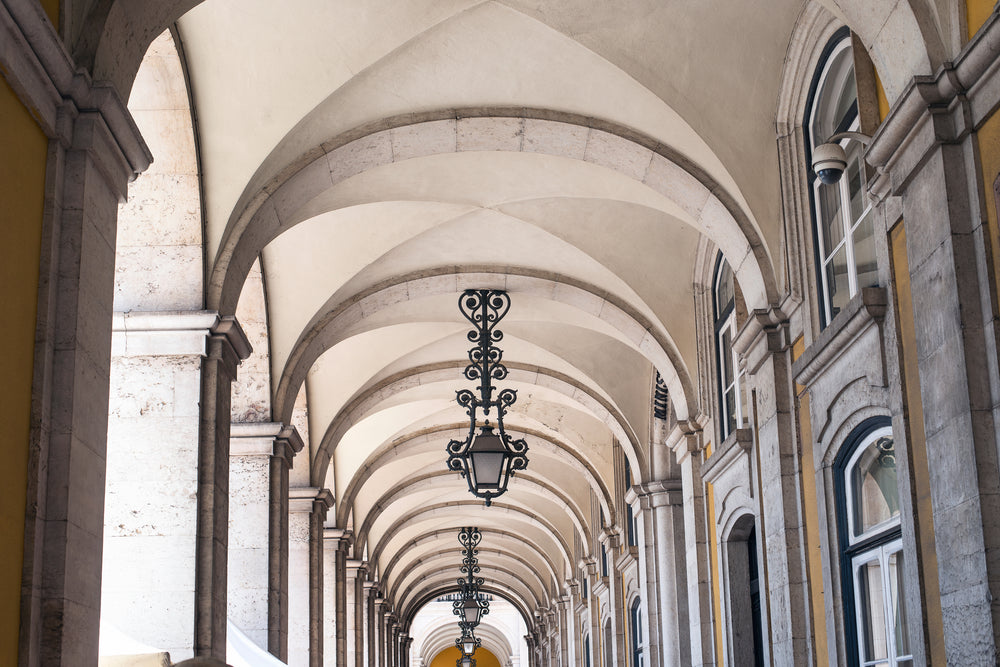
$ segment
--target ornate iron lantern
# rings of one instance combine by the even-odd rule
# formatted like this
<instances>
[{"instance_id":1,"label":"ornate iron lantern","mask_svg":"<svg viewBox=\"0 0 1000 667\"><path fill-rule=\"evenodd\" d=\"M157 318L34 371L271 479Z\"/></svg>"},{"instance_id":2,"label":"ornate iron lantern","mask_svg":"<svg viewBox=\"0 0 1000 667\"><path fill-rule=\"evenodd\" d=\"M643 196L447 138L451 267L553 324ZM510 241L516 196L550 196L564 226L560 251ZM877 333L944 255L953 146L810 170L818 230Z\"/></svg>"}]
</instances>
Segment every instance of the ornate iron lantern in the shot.
<instances>
[{"instance_id":1,"label":"ornate iron lantern","mask_svg":"<svg viewBox=\"0 0 1000 667\"><path fill-rule=\"evenodd\" d=\"M462 635L456 639L456 645L462 652L463 656L467 656L471 657L481 645L481 639L477 638L471 628L463 628Z\"/></svg>"},{"instance_id":2,"label":"ornate iron lantern","mask_svg":"<svg viewBox=\"0 0 1000 667\"><path fill-rule=\"evenodd\" d=\"M489 614L489 601L480 594L480 588L484 582L483 578L475 576L480 570L476 556L477 552L475 548L481 540L481 534L478 528L472 527L462 528L459 534L459 541L463 546L463 561L460 570L466 576L457 580L460 590L460 597L453 602L453 613L459 617L459 626L464 634L472 631L480 622L483 615Z\"/></svg>"},{"instance_id":3,"label":"ornate iron lantern","mask_svg":"<svg viewBox=\"0 0 1000 667\"><path fill-rule=\"evenodd\" d=\"M504 380L509 372L502 362L502 351L495 344L504 338L497 325L510 309L510 297L504 290L468 290L459 299L460 312L476 327L468 335L468 339L476 345L468 352L470 363L463 372L467 379L479 382L478 394L468 389L457 391L456 402L465 409L470 419L469 433L464 441L451 440L447 446L449 469L461 472L468 482L470 493L485 500L487 506L491 505L492 499L506 492L510 476L516 471L526 469L528 448L524 439L513 439L504 430L504 418L508 409L516 400L516 390L507 388L496 392L491 382ZM477 435L477 412L482 409L485 421ZM489 422L490 410L496 409L496 432Z\"/></svg>"},{"instance_id":4,"label":"ornate iron lantern","mask_svg":"<svg viewBox=\"0 0 1000 667\"><path fill-rule=\"evenodd\" d=\"M464 655L456 661L456 667L476 667L477 661L470 656Z\"/></svg>"}]
</instances>

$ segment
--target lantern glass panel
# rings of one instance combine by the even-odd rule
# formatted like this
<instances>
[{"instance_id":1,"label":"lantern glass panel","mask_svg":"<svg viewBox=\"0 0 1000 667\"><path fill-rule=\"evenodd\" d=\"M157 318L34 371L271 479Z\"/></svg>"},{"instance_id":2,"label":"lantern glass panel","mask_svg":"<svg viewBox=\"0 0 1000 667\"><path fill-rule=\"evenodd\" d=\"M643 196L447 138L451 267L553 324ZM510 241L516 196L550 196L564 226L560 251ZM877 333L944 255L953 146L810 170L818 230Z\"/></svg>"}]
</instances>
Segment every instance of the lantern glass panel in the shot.
<instances>
[{"instance_id":1,"label":"lantern glass panel","mask_svg":"<svg viewBox=\"0 0 1000 667\"><path fill-rule=\"evenodd\" d=\"M480 607L478 600L474 598L468 598L463 605L463 611L466 624L475 625L479 623Z\"/></svg>"}]
</instances>

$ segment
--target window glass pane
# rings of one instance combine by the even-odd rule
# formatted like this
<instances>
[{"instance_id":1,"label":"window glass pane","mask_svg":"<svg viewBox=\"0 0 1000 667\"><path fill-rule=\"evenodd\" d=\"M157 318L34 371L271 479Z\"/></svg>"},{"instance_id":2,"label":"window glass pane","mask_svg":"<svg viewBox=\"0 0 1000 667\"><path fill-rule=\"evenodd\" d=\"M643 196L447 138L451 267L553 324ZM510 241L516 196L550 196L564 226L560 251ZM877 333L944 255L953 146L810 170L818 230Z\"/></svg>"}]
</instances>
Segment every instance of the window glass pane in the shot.
<instances>
[{"instance_id":1,"label":"window glass pane","mask_svg":"<svg viewBox=\"0 0 1000 667\"><path fill-rule=\"evenodd\" d=\"M859 288L873 286L878 284L878 277L875 253L875 243L873 217L872 210L859 222L853 233L854 253L857 270L857 284Z\"/></svg>"},{"instance_id":2,"label":"window glass pane","mask_svg":"<svg viewBox=\"0 0 1000 667\"><path fill-rule=\"evenodd\" d=\"M737 427L736 418L736 392L735 388L731 388L726 392L724 397L726 413L726 437L730 433Z\"/></svg>"},{"instance_id":3,"label":"window glass pane","mask_svg":"<svg viewBox=\"0 0 1000 667\"><path fill-rule=\"evenodd\" d=\"M894 445L893 438L884 435L871 443L857 461L851 473L854 519L854 537L860 535L873 527L899 515L899 503Z\"/></svg>"},{"instance_id":4,"label":"window glass pane","mask_svg":"<svg viewBox=\"0 0 1000 667\"><path fill-rule=\"evenodd\" d=\"M906 626L905 611L900 599L901 579L903 568L903 555L900 550L889 555L888 559L889 599L894 627L894 638L896 650L896 655L906 657L909 653ZM901 663L908 663L910 660L900 660Z\"/></svg>"},{"instance_id":5,"label":"window glass pane","mask_svg":"<svg viewBox=\"0 0 1000 667\"><path fill-rule=\"evenodd\" d=\"M850 299L850 293L846 247L841 247L826 267L828 290L831 308L830 317L835 317Z\"/></svg>"},{"instance_id":6,"label":"window glass pane","mask_svg":"<svg viewBox=\"0 0 1000 667\"><path fill-rule=\"evenodd\" d=\"M730 328L726 327L720 334L720 362L721 366L720 371L723 382L723 389L731 387L733 380L732 334Z\"/></svg>"},{"instance_id":7,"label":"window glass pane","mask_svg":"<svg viewBox=\"0 0 1000 667\"><path fill-rule=\"evenodd\" d=\"M815 101L811 131L813 144L822 143L844 123L846 116L852 113L852 107L857 97L855 77L853 67L853 55L849 43L846 39L841 47L832 56L825 67L823 80Z\"/></svg>"},{"instance_id":8,"label":"window glass pane","mask_svg":"<svg viewBox=\"0 0 1000 667\"><path fill-rule=\"evenodd\" d=\"M728 263L723 259L718 278L716 298L716 320L732 306L734 299L734 278L732 270Z\"/></svg>"},{"instance_id":9,"label":"window glass pane","mask_svg":"<svg viewBox=\"0 0 1000 667\"><path fill-rule=\"evenodd\" d=\"M843 239L843 223L841 217L841 194L839 186L824 186L817 187L817 193L820 215L819 223L823 239L824 259L828 258Z\"/></svg>"},{"instance_id":10,"label":"window glass pane","mask_svg":"<svg viewBox=\"0 0 1000 667\"><path fill-rule=\"evenodd\" d=\"M886 638L882 576L878 560L874 560L861 565L857 571L858 600L857 605L858 621L860 625L859 640L862 660L865 665L882 664L888 657L888 649Z\"/></svg>"},{"instance_id":11,"label":"window glass pane","mask_svg":"<svg viewBox=\"0 0 1000 667\"><path fill-rule=\"evenodd\" d=\"M851 210L851 220L852 224L858 220L864 209L865 200L863 184L860 151L858 142L851 142L847 153L848 159L848 166L845 180L848 188Z\"/></svg>"}]
</instances>

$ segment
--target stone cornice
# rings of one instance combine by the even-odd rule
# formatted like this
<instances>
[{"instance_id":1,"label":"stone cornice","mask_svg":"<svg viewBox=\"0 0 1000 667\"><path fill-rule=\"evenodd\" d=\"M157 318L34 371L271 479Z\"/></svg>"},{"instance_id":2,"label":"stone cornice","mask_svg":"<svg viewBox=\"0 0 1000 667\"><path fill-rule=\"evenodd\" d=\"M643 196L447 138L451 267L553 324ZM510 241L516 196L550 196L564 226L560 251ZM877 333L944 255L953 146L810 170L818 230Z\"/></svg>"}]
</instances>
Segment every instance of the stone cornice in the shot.
<instances>
[{"instance_id":1,"label":"stone cornice","mask_svg":"<svg viewBox=\"0 0 1000 667\"><path fill-rule=\"evenodd\" d=\"M865 160L879 171L869 186L869 191L876 202L890 195L899 195L906 187L912 175L934 145L959 142L989 118L1000 101L1000 18L993 12L984 25L953 61L944 63L933 76L915 76L901 95L876 133L865 154Z\"/></svg>"},{"instance_id":2,"label":"stone cornice","mask_svg":"<svg viewBox=\"0 0 1000 667\"><path fill-rule=\"evenodd\" d=\"M291 487L289 490L289 511L293 513L296 512L311 512L314 508L314 504L318 503L325 509L332 507L334 503L334 498L332 493L329 489L313 487Z\"/></svg>"},{"instance_id":3,"label":"stone cornice","mask_svg":"<svg viewBox=\"0 0 1000 667\"><path fill-rule=\"evenodd\" d=\"M716 451L706 460L701 469L702 477L705 482L712 483L726 470L743 455L749 453L753 445L753 431L748 428L741 428L733 431Z\"/></svg>"},{"instance_id":4,"label":"stone cornice","mask_svg":"<svg viewBox=\"0 0 1000 667\"><path fill-rule=\"evenodd\" d=\"M122 161L124 173L114 174L111 182L123 184L148 167L152 160L152 156L126 106L112 85L101 82L93 83L85 70L77 68L58 34L39 3L34 0L5 0L0 6L0 66L6 79L50 139L57 139L66 147L82 147L74 121L79 117L96 116L107 130Z\"/></svg>"},{"instance_id":5,"label":"stone cornice","mask_svg":"<svg viewBox=\"0 0 1000 667\"><path fill-rule=\"evenodd\" d=\"M741 358L747 373L754 375L770 354L782 352L791 347L788 318L782 310L775 308L768 309L756 309L750 313L747 321L739 331L733 343L733 348Z\"/></svg>"},{"instance_id":6,"label":"stone cornice","mask_svg":"<svg viewBox=\"0 0 1000 667\"><path fill-rule=\"evenodd\" d=\"M849 301L829 325L792 365L792 372L796 382L807 387L817 378L857 340L860 335L870 327L880 325L886 313L888 302L888 296L885 288L873 287L863 289ZM882 378L885 375L883 360Z\"/></svg>"},{"instance_id":7,"label":"stone cornice","mask_svg":"<svg viewBox=\"0 0 1000 667\"><path fill-rule=\"evenodd\" d=\"M682 504L682 483L680 479L668 479L648 482L630 487L625 495L626 503L633 504L639 500L641 510L644 510L657 507Z\"/></svg>"},{"instance_id":8,"label":"stone cornice","mask_svg":"<svg viewBox=\"0 0 1000 667\"><path fill-rule=\"evenodd\" d=\"M119 356L174 356L197 355L203 356L207 355L206 338L220 320L219 315L213 311L174 311L140 312L132 311L127 313L115 312L112 320L113 354Z\"/></svg>"}]
</instances>

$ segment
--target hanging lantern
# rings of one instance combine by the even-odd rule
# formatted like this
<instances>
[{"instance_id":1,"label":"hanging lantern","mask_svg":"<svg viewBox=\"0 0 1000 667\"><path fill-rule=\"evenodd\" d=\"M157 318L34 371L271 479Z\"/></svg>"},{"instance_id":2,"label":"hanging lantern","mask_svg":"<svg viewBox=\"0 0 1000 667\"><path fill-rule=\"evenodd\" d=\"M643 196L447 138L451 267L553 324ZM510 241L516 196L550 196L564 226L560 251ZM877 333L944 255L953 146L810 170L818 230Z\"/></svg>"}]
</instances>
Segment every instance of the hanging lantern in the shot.
<instances>
[{"instance_id":1,"label":"hanging lantern","mask_svg":"<svg viewBox=\"0 0 1000 667\"><path fill-rule=\"evenodd\" d=\"M465 290L459 301L460 311L476 328L468 334L469 340L477 344L469 352L470 363L463 372L467 379L479 382L479 395L468 389L458 391L456 401L464 408L470 419L469 433L464 441L451 440L447 446L449 469L461 472L468 482L470 493L485 500L488 507L494 498L506 492L510 477L515 471L526 469L528 447L524 439L513 439L504 430L504 418L508 409L516 400L516 391L508 388L495 393L492 380L503 380L509 374L502 362L502 351L494 344L503 339L503 334L496 326L510 308L510 297L506 292L499 290ZM477 413L481 409L486 420L477 436ZM496 409L496 431L489 423L490 410Z\"/></svg>"}]
</instances>

